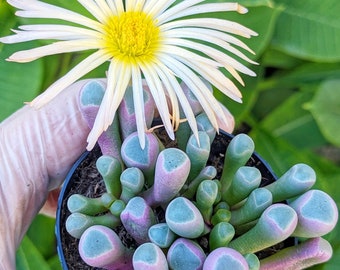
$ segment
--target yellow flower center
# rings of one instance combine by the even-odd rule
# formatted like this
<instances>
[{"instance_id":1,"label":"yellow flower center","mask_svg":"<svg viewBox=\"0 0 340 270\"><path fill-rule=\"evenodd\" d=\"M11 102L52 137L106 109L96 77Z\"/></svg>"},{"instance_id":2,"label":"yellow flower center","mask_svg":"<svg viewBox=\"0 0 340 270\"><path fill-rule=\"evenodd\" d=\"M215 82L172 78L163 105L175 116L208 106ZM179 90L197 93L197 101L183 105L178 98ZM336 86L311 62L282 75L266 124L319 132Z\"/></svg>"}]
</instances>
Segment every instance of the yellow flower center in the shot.
<instances>
[{"instance_id":1,"label":"yellow flower center","mask_svg":"<svg viewBox=\"0 0 340 270\"><path fill-rule=\"evenodd\" d=\"M115 58L128 63L135 63L139 61L152 61L160 42L160 31L152 18L143 12L129 11L116 16L109 17L108 22L104 25L105 37L104 41L105 43L105 47L111 55Z\"/></svg>"}]
</instances>

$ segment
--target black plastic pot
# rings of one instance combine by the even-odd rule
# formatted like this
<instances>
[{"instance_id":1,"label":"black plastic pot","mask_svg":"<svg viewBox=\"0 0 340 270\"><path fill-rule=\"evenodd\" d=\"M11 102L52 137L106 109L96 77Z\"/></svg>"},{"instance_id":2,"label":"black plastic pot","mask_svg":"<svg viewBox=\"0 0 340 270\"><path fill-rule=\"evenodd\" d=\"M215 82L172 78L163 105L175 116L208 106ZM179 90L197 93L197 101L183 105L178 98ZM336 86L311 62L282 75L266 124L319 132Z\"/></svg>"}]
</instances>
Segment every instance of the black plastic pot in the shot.
<instances>
[{"instance_id":1,"label":"black plastic pot","mask_svg":"<svg viewBox=\"0 0 340 270\"><path fill-rule=\"evenodd\" d=\"M83 190L86 195L92 191L96 193L103 185L103 184L98 173L94 172L95 164L96 160L101 154L99 147L97 145L93 151L84 153L76 162L69 172L66 178L58 200L58 205L56 221L56 226L57 248L61 263L64 270L93 269L97 269L83 263L78 252L71 249L70 248L78 245L78 240L69 235L65 228L65 223L67 218L70 213L68 210L66 205L68 197L75 193L75 186L80 184L79 183L78 177L86 175L87 180L82 183L82 185L88 185ZM209 161L210 165L223 164L224 160L224 154L229 143L233 137L233 135L224 132L220 132L216 137L212 145ZM277 178L268 164L255 151L246 165L256 167L261 171L262 178L261 187L269 184L276 180ZM291 246L295 244L294 238L289 238L283 242L280 247L275 247L273 251L274 253L276 248L280 249L283 247ZM217 179L221 176L221 171L218 171Z\"/></svg>"}]
</instances>

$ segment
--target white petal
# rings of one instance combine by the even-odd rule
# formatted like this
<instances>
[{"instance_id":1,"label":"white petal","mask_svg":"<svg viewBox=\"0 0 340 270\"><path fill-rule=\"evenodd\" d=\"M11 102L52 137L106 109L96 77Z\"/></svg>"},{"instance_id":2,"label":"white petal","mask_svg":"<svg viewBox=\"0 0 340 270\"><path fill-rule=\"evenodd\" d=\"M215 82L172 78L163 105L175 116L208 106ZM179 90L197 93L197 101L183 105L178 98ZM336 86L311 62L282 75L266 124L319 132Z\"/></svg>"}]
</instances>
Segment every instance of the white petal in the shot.
<instances>
[{"instance_id":1,"label":"white petal","mask_svg":"<svg viewBox=\"0 0 340 270\"><path fill-rule=\"evenodd\" d=\"M115 87L117 80L116 74L118 73L117 66L117 62L113 59L109 65L109 69L107 73L107 84L105 92L101 103L93 126L88 136L87 140L88 144L87 146L87 150L91 151L97 141L99 137L105 129L106 124L107 126L105 116L110 113L109 108L111 102L115 94Z\"/></svg>"},{"instance_id":2,"label":"white petal","mask_svg":"<svg viewBox=\"0 0 340 270\"><path fill-rule=\"evenodd\" d=\"M229 133L232 133L235 125L235 120L233 116L225 106L221 103L220 104L225 116L226 120L225 122L220 121L219 124L220 129L221 129Z\"/></svg>"},{"instance_id":3,"label":"white petal","mask_svg":"<svg viewBox=\"0 0 340 270\"><path fill-rule=\"evenodd\" d=\"M176 14L180 14L183 12L184 12L190 7L196 4L203 2L205 0L185 0L187 1L182 1L175 5L171 7L159 15L157 18L157 19L161 25L162 24L170 20L172 20L172 17L175 16L176 18ZM178 16L181 17L183 16Z\"/></svg>"},{"instance_id":4,"label":"white petal","mask_svg":"<svg viewBox=\"0 0 340 270\"><path fill-rule=\"evenodd\" d=\"M181 105L183 111L188 121L188 123L196 138L198 138L198 131L195 116L189 103L181 87L176 78L170 70L165 66L161 63L160 62L158 67L157 65L157 72L159 75L162 81L165 85L167 89L170 89L175 92Z\"/></svg>"},{"instance_id":5,"label":"white petal","mask_svg":"<svg viewBox=\"0 0 340 270\"><path fill-rule=\"evenodd\" d=\"M52 44L47 45L31 49L17 52L11 55L8 59L8 61L12 61L24 63L25 62L29 62L35 60L44 56L63 53L70 52L80 51L92 49L96 49L101 48L97 40L71 40L69 41L62 41L56 42Z\"/></svg>"},{"instance_id":6,"label":"white petal","mask_svg":"<svg viewBox=\"0 0 340 270\"><path fill-rule=\"evenodd\" d=\"M172 85L169 81L169 77L165 75L165 72L171 73L168 69L168 68L163 65L161 64L163 63L155 63L153 67L158 75L164 86L167 93L167 95L170 100L172 120L172 124L174 128L174 130L177 130L180 122L180 110L177 97Z\"/></svg>"},{"instance_id":7,"label":"white petal","mask_svg":"<svg viewBox=\"0 0 340 270\"><path fill-rule=\"evenodd\" d=\"M145 3L145 0L127 0L125 1L126 11L142 11Z\"/></svg>"},{"instance_id":8,"label":"white petal","mask_svg":"<svg viewBox=\"0 0 340 270\"><path fill-rule=\"evenodd\" d=\"M225 68L239 83L243 86L245 86L245 84L243 80L239 74L235 69L230 66L225 66ZM237 101L240 102L242 101Z\"/></svg>"},{"instance_id":9,"label":"white petal","mask_svg":"<svg viewBox=\"0 0 340 270\"><path fill-rule=\"evenodd\" d=\"M120 0L114 0L115 2L115 3L117 10L118 14L119 14L125 11L124 5L124 1Z\"/></svg>"},{"instance_id":10,"label":"white petal","mask_svg":"<svg viewBox=\"0 0 340 270\"><path fill-rule=\"evenodd\" d=\"M211 36L206 33L202 33L199 31L192 31L185 28L182 29L176 29L171 31L167 31L167 32L163 34L168 37L175 36L188 39L196 39L201 41L208 42L212 44L217 45L226 50L231 52L246 61L253 64L258 64L254 61L253 61L246 56L241 52L229 44L219 37L213 36ZM224 33L221 32L221 37Z\"/></svg>"},{"instance_id":11,"label":"white petal","mask_svg":"<svg viewBox=\"0 0 340 270\"><path fill-rule=\"evenodd\" d=\"M102 31L102 25L98 22L89 18L72 11L52 5L44 3L37 1L27 1L27 5L25 5L25 9L21 11L17 11L16 14L17 16L31 18L37 18L58 19L63 20L81 25L98 31ZM36 10L29 6L30 2L39 3L39 5Z\"/></svg>"},{"instance_id":12,"label":"white petal","mask_svg":"<svg viewBox=\"0 0 340 270\"><path fill-rule=\"evenodd\" d=\"M156 17L160 14L175 2L177 0L149 0L144 6L143 11L147 14L151 16Z\"/></svg>"},{"instance_id":13,"label":"white petal","mask_svg":"<svg viewBox=\"0 0 340 270\"><path fill-rule=\"evenodd\" d=\"M176 55L181 57L185 57L191 59L193 60L191 61L196 61L202 63L212 66L216 67L220 67L223 66L219 63L209 58L201 56L188 50L174 45L170 45L164 44L159 50L159 52L171 55Z\"/></svg>"},{"instance_id":14,"label":"white petal","mask_svg":"<svg viewBox=\"0 0 340 270\"><path fill-rule=\"evenodd\" d=\"M68 32L74 34L83 35L89 37L97 38L101 36L101 33L98 32L93 30L81 27L71 26L67 25L49 24L35 24L33 25L27 25L19 26L18 28L22 30L31 31L46 31L55 32L53 31L62 32Z\"/></svg>"},{"instance_id":15,"label":"white petal","mask_svg":"<svg viewBox=\"0 0 340 270\"><path fill-rule=\"evenodd\" d=\"M187 27L202 27L227 32L249 38L257 35L257 33L242 25L238 23L223 19L211 18L193 18L191 19L187 19L172 21L166 23L159 26L161 31L161 32L169 30L169 29Z\"/></svg>"},{"instance_id":16,"label":"white petal","mask_svg":"<svg viewBox=\"0 0 340 270\"><path fill-rule=\"evenodd\" d=\"M112 9L110 7L106 1L107 0L94 0L98 6L101 11L107 16L109 16L113 15Z\"/></svg>"},{"instance_id":17,"label":"white petal","mask_svg":"<svg viewBox=\"0 0 340 270\"><path fill-rule=\"evenodd\" d=\"M162 55L161 58L162 62L171 70L175 73L175 75L181 79L191 90L201 104L203 109L206 113L208 115L209 119L216 130L218 130L218 126L216 118L216 108L218 111L218 106L216 107L217 102L207 87L196 74L183 64L175 59L166 55Z\"/></svg>"},{"instance_id":18,"label":"white petal","mask_svg":"<svg viewBox=\"0 0 340 270\"><path fill-rule=\"evenodd\" d=\"M111 12L113 15L117 15L118 13L115 3L115 0L106 0L107 3L111 11Z\"/></svg>"},{"instance_id":19,"label":"white petal","mask_svg":"<svg viewBox=\"0 0 340 270\"><path fill-rule=\"evenodd\" d=\"M21 1L23 0L7 0L8 3L14 7L20 9L29 9L27 8L35 9L39 9L39 6L41 9L41 5L47 4L40 1L32 0Z\"/></svg>"},{"instance_id":20,"label":"white petal","mask_svg":"<svg viewBox=\"0 0 340 270\"><path fill-rule=\"evenodd\" d=\"M95 1L91 0L77 0L80 4L86 8L98 21L102 22L102 23L106 21L107 17L107 15L100 9Z\"/></svg>"},{"instance_id":21,"label":"white petal","mask_svg":"<svg viewBox=\"0 0 340 270\"><path fill-rule=\"evenodd\" d=\"M147 129L145 119L144 102L142 81L141 72L138 66L133 65L132 68L132 81L133 97L134 107L136 119L137 131L141 148L144 149L145 147L145 130Z\"/></svg>"},{"instance_id":22,"label":"white petal","mask_svg":"<svg viewBox=\"0 0 340 270\"><path fill-rule=\"evenodd\" d=\"M186 5L186 7L185 7L181 9L177 7L181 5L185 6L184 3L190 1L184 1L163 13L163 14L159 16L158 20L162 23L182 17L198 14L221 12L236 11L242 14L246 13L247 9L237 3L212 3L192 6L194 5ZM199 3L204 1L200 0L193 1L193 0L190 2L197 2L194 4Z\"/></svg>"},{"instance_id":23,"label":"white petal","mask_svg":"<svg viewBox=\"0 0 340 270\"><path fill-rule=\"evenodd\" d=\"M93 37L94 36L89 36L84 34L72 32L62 31L26 31L14 30L12 31L16 34L15 35L11 35L6 37L0 38L0 42L10 44L28 41L37 40L48 39L61 40L68 41L66 40L71 40L88 39ZM97 39L98 37L98 33L96 33L97 35Z\"/></svg>"},{"instance_id":24,"label":"white petal","mask_svg":"<svg viewBox=\"0 0 340 270\"><path fill-rule=\"evenodd\" d=\"M106 0L108 4L112 10L114 14L122 14L120 13L124 12L124 5L122 1L123 0Z\"/></svg>"},{"instance_id":25,"label":"white petal","mask_svg":"<svg viewBox=\"0 0 340 270\"><path fill-rule=\"evenodd\" d=\"M210 46L204 45L204 44L188 40L173 38L175 39L167 39L166 41L171 44L182 46L199 51L207 55L219 63L226 67L230 66L239 71L250 76L256 76L256 74L251 70L250 69L233 58L222 52Z\"/></svg>"},{"instance_id":26,"label":"white petal","mask_svg":"<svg viewBox=\"0 0 340 270\"><path fill-rule=\"evenodd\" d=\"M241 93L232 81L227 77L218 69L202 64L197 63L187 58L177 58L177 60L183 63L199 74L199 75L207 80L224 94L229 97L238 102L241 102L241 97L242 97ZM239 75L236 72L237 76ZM232 75L234 75L233 72Z\"/></svg>"},{"instance_id":27,"label":"white petal","mask_svg":"<svg viewBox=\"0 0 340 270\"><path fill-rule=\"evenodd\" d=\"M253 54L255 54L255 52L249 48L246 44L237 38L227 33L216 30L208 29L197 27L187 27L181 29L177 28L169 30L162 34L166 37L178 37L185 38L187 34L183 35L183 33L187 32L194 33L198 33L204 36L209 36L217 38L222 40L230 44L233 44L238 46L248 51Z\"/></svg>"},{"instance_id":28,"label":"white petal","mask_svg":"<svg viewBox=\"0 0 340 270\"><path fill-rule=\"evenodd\" d=\"M156 104L161 118L165 128L170 138L173 139L175 138L169 115L169 111L166 99L163 88L163 86L157 74L153 68L148 65L144 65L143 63L139 63L139 65L142 71L148 86Z\"/></svg>"},{"instance_id":29,"label":"white petal","mask_svg":"<svg viewBox=\"0 0 340 270\"><path fill-rule=\"evenodd\" d=\"M114 95L109 104L109 109L112 113L111 114L107 114L104 119L105 119L106 123L105 130L112 122L114 118L116 112L119 106L127 88L131 80L131 71L132 73L130 66L126 65L126 64L119 61L117 61L117 66L116 68L111 70L112 71L108 73L108 76L115 76L115 85L111 86L114 87Z\"/></svg>"},{"instance_id":30,"label":"white petal","mask_svg":"<svg viewBox=\"0 0 340 270\"><path fill-rule=\"evenodd\" d=\"M87 139L88 144L87 148L88 150L92 149L102 132L106 130L112 123L116 113L119 105L125 93L128 84L131 78L131 69L125 65L117 61L112 60L108 71L108 81L107 88L104 95L103 100L98 111L94 124L91 130Z\"/></svg>"},{"instance_id":31,"label":"white petal","mask_svg":"<svg viewBox=\"0 0 340 270\"><path fill-rule=\"evenodd\" d=\"M92 54L77 65L72 69L65 75L54 83L43 93L34 99L30 104L30 105L34 107L39 108L50 101L64 89L95 68L107 61L109 57L104 53L101 50Z\"/></svg>"}]
</instances>

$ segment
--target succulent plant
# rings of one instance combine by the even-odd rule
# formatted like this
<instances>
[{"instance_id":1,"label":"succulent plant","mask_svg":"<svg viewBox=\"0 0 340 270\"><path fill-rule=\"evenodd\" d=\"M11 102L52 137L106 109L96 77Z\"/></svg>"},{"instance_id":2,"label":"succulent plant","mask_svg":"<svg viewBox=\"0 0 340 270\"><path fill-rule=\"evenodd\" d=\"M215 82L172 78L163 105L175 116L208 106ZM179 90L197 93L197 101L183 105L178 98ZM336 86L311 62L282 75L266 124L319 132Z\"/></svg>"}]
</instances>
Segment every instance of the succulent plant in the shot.
<instances>
[{"instance_id":1,"label":"succulent plant","mask_svg":"<svg viewBox=\"0 0 340 270\"><path fill-rule=\"evenodd\" d=\"M131 93L127 91L117 115L117 127L125 132L117 138L113 137L110 129L101 135L102 140L98 142L103 154L96 162L97 169L103 180L106 190L99 198L90 198L77 194L70 197L68 201L68 207L71 213L67 220L66 228L72 236L79 239L79 252L84 261L91 266L109 269L252 269L300 269L328 260L333 252L328 242L321 237L333 229L338 219L338 210L332 198L322 191L311 189L316 180L315 170L305 164L297 164L271 184L263 186L261 172L255 167L249 165L249 160L254 153L255 145L251 138L245 134L236 135L230 142L225 153L221 176L217 179L217 167L207 164L213 139L216 135L205 121L206 117L198 108L196 112L199 128L198 139L190 135L177 136L178 143L174 146L164 144L160 135L152 129L145 136L145 148L140 146L136 127L131 119L134 115ZM104 85L100 82L90 82L84 86L81 97L83 114L90 126L95 117ZM298 244L283 249L272 255L260 255L265 250L281 242L290 237L302 237ZM123 229L134 241L134 245L129 247L124 245L116 232L118 227ZM147 97L144 110L149 112L146 121L151 125L154 116L153 103ZM185 122L179 126L179 134L185 134ZM115 149L109 150L108 144ZM186 88L185 94L190 95ZM144 89L146 97L148 90Z\"/></svg>"}]
</instances>

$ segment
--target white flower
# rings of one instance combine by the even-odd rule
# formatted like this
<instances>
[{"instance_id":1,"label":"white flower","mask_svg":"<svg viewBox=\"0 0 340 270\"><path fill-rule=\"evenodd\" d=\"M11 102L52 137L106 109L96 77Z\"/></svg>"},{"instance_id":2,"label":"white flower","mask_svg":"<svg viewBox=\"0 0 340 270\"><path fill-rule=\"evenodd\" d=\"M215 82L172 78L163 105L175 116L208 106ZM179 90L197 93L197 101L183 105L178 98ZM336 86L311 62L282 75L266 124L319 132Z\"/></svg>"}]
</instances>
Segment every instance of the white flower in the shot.
<instances>
[{"instance_id":1,"label":"white flower","mask_svg":"<svg viewBox=\"0 0 340 270\"><path fill-rule=\"evenodd\" d=\"M218 130L218 121L225 121L221 106L201 79L207 80L224 94L237 101L241 102L241 94L232 81L222 71L227 71L243 85L239 72L253 76L255 73L229 55L231 53L250 63L254 63L235 47L239 47L253 53L245 44L234 36L237 35L248 38L257 33L239 24L228 20L201 15L205 13L235 11L243 14L248 11L237 3L206 3L202 0L185 0L181 1L167 0L77 0L92 14L93 19L72 11L36 0L7 0L7 2L18 9L16 16L31 18L60 19L60 23L24 25L17 30L13 30L15 34L0 39L4 43L15 43L33 40L50 39L57 41L48 45L14 53L8 60L18 62L29 62L44 56L55 54L88 50L95 50L92 54L82 61L65 75L54 83L42 94L34 99L30 104L38 109L52 99L65 88L108 60L110 64L107 73L107 88L93 127L88 138L88 149L92 149L101 133L111 124L128 85L132 84L137 127L141 146L144 147L146 129L143 106L142 78L146 80L166 130L170 137L174 140L174 129L179 121L179 103L193 132L197 136L196 122L190 106L177 80L183 81L191 90L199 101L214 127ZM167 97L171 102L171 110L168 106Z\"/></svg>"}]
</instances>

